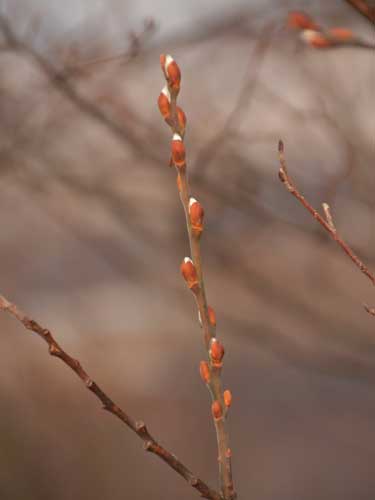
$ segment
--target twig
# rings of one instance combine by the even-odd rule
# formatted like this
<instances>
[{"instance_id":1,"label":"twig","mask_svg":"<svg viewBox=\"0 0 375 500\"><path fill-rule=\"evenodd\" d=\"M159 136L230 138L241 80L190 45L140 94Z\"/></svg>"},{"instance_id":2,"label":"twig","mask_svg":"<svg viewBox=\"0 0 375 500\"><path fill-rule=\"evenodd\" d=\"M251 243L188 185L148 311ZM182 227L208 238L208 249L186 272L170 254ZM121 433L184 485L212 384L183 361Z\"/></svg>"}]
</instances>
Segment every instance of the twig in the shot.
<instances>
[{"instance_id":1,"label":"twig","mask_svg":"<svg viewBox=\"0 0 375 500\"><path fill-rule=\"evenodd\" d=\"M70 356L56 341L49 330L43 327L34 320L27 316L14 304L8 301L5 297L0 295L0 310L6 311L23 324L25 328L32 331L41 337L48 345L50 355L54 356L60 359L75 372L85 385L103 404L103 409L113 414L138 435L144 441L144 449L156 455L178 473L182 477L205 498L212 500L222 500L220 494L213 490L206 484L198 478L184 465L180 462L178 458L163 447L151 436L144 422L135 420L124 411L115 403L110 398L91 378L83 368L79 361Z\"/></svg>"},{"instance_id":2,"label":"twig","mask_svg":"<svg viewBox=\"0 0 375 500\"><path fill-rule=\"evenodd\" d=\"M192 259L186 257L180 269L189 287L193 293L197 304L200 322L203 330L205 346L208 353L208 361L202 361L200 367L201 375L209 390L212 400L211 408L217 437L219 470L222 497L226 500L233 500L237 497L233 483L231 465L231 451L229 447L229 440L225 425L227 412L231 402L231 396L230 391L223 391L221 377L221 371L223 364L224 348L222 344L216 337L216 321L214 312L207 302L203 277L200 240L203 230L203 223L204 211L199 202L190 196L188 179L186 170L185 149L183 141L185 130L186 118L182 109L177 106L177 98L180 88L181 76L179 67L170 55L161 55L161 62L162 69L167 83L159 97L158 104L162 115L171 129L173 136L171 146L171 158L170 165L175 166L177 173L177 183L182 204L184 209Z\"/></svg>"},{"instance_id":3,"label":"twig","mask_svg":"<svg viewBox=\"0 0 375 500\"><path fill-rule=\"evenodd\" d=\"M356 10L365 17L373 24L375 23L375 7L371 7L366 0L344 0L348 3Z\"/></svg>"},{"instance_id":4,"label":"twig","mask_svg":"<svg viewBox=\"0 0 375 500\"><path fill-rule=\"evenodd\" d=\"M280 139L278 148L279 154L280 167L279 172L279 178L286 188L321 225L331 236L367 278L375 285L375 276L358 257L344 240L339 235L334 224L328 204L323 203L323 208L325 213L326 219L321 216L298 190L288 173L287 167L284 155L284 144ZM371 309L365 306L365 309L372 314Z\"/></svg>"}]
</instances>

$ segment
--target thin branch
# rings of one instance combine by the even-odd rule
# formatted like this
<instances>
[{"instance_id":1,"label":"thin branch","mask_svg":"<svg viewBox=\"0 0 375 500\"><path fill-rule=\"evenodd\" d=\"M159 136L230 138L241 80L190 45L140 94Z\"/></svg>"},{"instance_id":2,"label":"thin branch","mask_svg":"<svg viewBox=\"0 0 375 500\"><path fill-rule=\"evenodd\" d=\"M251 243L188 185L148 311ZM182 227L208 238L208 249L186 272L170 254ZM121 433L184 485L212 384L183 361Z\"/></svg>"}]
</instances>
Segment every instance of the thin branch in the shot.
<instances>
[{"instance_id":1,"label":"thin branch","mask_svg":"<svg viewBox=\"0 0 375 500\"><path fill-rule=\"evenodd\" d=\"M375 8L374 6L370 6L366 0L345 0L347 3L351 5L354 9L365 17L373 24L375 23Z\"/></svg>"},{"instance_id":2,"label":"thin branch","mask_svg":"<svg viewBox=\"0 0 375 500\"><path fill-rule=\"evenodd\" d=\"M237 497L233 484L231 462L231 450L229 446L229 439L226 427L226 416L229 405L230 391L223 391L221 376L222 362L224 351L222 344L216 338L216 321L213 309L208 306L203 275L200 241L203 230L203 221L204 211L199 202L190 196L190 192L185 159L185 147L183 142L186 120L183 110L177 106L177 98L180 88L181 77L179 68L171 56L161 55L161 64L167 85L160 94L158 104L163 117L171 129L173 135L171 149L172 154L170 164L176 168L177 174L177 185L184 210L191 254L191 259L186 257L181 267L182 273L195 298L204 335L204 341L208 356L208 362L201 361L201 375L209 390L212 400L212 412L217 439L218 451L219 472L221 487L221 492L224 500L233 500Z\"/></svg>"},{"instance_id":3,"label":"thin branch","mask_svg":"<svg viewBox=\"0 0 375 500\"><path fill-rule=\"evenodd\" d=\"M32 331L41 337L48 344L49 354L60 359L75 372L85 385L103 404L103 409L114 415L138 435L140 439L144 442L144 449L156 455L178 473L182 477L205 498L212 500L222 500L220 494L213 490L206 484L198 478L184 465L180 462L178 458L160 445L150 434L144 422L135 420L124 411L97 385L83 368L79 361L70 356L56 341L49 330L43 327L34 320L27 316L14 304L8 301L5 297L0 295L0 310L6 311L23 324L25 328Z\"/></svg>"},{"instance_id":4,"label":"thin branch","mask_svg":"<svg viewBox=\"0 0 375 500\"><path fill-rule=\"evenodd\" d=\"M375 285L375 276L358 257L344 240L339 235L336 230L332 220L332 216L326 220L317 212L299 191L288 174L287 167L284 155L284 146L281 140L279 142L279 160L280 162L279 177L281 181L289 192L301 203L303 207L311 213L311 214L331 236L367 278Z\"/></svg>"}]
</instances>

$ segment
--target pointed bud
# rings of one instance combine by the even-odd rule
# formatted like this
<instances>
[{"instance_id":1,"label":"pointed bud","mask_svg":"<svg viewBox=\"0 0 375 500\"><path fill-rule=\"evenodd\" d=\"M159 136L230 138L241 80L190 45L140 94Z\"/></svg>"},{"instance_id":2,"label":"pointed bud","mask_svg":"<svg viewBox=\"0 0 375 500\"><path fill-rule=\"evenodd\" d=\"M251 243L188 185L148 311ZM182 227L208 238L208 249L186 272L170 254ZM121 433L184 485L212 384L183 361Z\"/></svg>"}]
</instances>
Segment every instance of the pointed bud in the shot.
<instances>
[{"instance_id":1,"label":"pointed bud","mask_svg":"<svg viewBox=\"0 0 375 500\"><path fill-rule=\"evenodd\" d=\"M167 86L165 86L159 96L158 101L158 105L160 112L164 119L165 119L169 118L170 114L170 94L168 89Z\"/></svg>"},{"instance_id":2,"label":"pointed bud","mask_svg":"<svg viewBox=\"0 0 375 500\"><path fill-rule=\"evenodd\" d=\"M338 27L334 28L332 28L328 30L329 34L337 41L348 41L353 39L353 32L349 29Z\"/></svg>"},{"instance_id":3,"label":"pointed bud","mask_svg":"<svg viewBox=\"0 0 375 500\"><path fill-rule=\"evenodd\" d=\"M186 256L181 266L181 272L190 289L194 292L199 287L197 274L196 269L191 259L187 257Z\"/></svg>"},{"instance_id":4,"label":"pointed bud","mask_svg":"<svg viewBox=\"0 0 375 500\"><path fill-rule=\"evenodd\" d=\"M214 419L217 420L221 419L223 415L222 408L220 403L218 400L214 400L211 406L211 408L212 414Z\"/></svg>"},{"instance_id":5,"label":"pointed bud","mask_svg":"<svg viewBox=\"0 0 375 500\"><path fill-rule=\"evenodd\" d=\"M225 352L223 344L214 337L215 338L212 338L210 342L210 346L209 355L213 366L217 368L221 368L223 364L222 362L224 355Z\"/></svg>"},{"instance_id":6,"label":"pointed bud","mask_svg":"<svg viewBox=\"0 0 375 500\"><path fill-rule=\"evenodd\" d=\"M226 407L230 407L232 402L232 395L230 390L225 390L223 394L224 402Z\"/></svg>"},{"instance_id":7,"label":"pointed bud","mask_svg":"<svg viewBox=\"0 0 375 500\"><path fill-rule=\"evenodd\" d=\"M204 210L200 203L194 198L191 197L189 201L189 212L191 224L193 232L197 233L199 235L203 230L203 226Z\"/></svg>"},{"instance_id":8,"label":"pointed bud","mask_svg":"<svg viewBox=\"0 0 375 500\"><path fill-rule=\"evenodd\" d=\"M311 46L315 48L326 48L332 46L332 42L324 35L320 32L313 30L308 29L301 32L301 39Z\"/></svg>"},{"instance_id":9,"label":"pointed bud","mask_svg":"<svg viewBox=\"0 0 375 500\"><path fill-rule=\"evenodd\" d=\"M214 309L212 307L208 306L208 313L209 323L212 325L210 326L216 327L216 315Z\"/></svg>"},{"instance_id":10,"label":"pointed bud","mask_svg":"<svg viewBox=\"0 0 375 500\"><path fill-rule=\"evenodd\" d=\"M319 28L314 22L310 16L303 12L299 11L294 11L289 13L288 18L288 26L292 28L302 29L319 30Z\"/></svg>"},{"instance_id":11,"label":"pointed bud","mask_svg":"<svg viewBox=\"0 0 375 500\"><path fill-rule=\"evenodd\" d=\"M171 144L172 160L175 166L179 168L183 168L185 165L185 147L181 137L179 134L174 134L172 140Z\"/></svg>"},{"instance_id":12,"label":"pointed bud","mask_svg":"<svg viewBox=\"0 0 375 500\"><path fill-rule=\"evenodd\" d=\"M203 381L207 384L209 383L210 379L210 372L208 363L205 361L201 361L200 364L200 375Z\"/></svg>"}]
</instances>

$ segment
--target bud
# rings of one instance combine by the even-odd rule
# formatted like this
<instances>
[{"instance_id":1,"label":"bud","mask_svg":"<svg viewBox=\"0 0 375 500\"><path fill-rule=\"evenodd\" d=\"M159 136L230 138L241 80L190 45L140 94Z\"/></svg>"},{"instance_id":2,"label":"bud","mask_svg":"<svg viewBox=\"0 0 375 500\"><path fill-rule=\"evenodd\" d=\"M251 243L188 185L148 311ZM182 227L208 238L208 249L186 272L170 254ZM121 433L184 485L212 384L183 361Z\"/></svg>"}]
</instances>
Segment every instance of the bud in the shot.
<instances>
[{"instance_id":1,"label":"bud","mask_svg":"<svg viewBox=\"0 0 375 500\"><path fill-rule=\"evenodd\" d=\"M299 11L294 11L289 13L288 18L288 26L292 28L302 29L319 30L319 28L314 22L310 16L303 12Z\"/></svg>"},{"instance_id":2,"label":"bud","mask_svg":"<svg viewBox=\"0 0 375 500\"><path fill-rule=\"evenodd\" d=\"M208 363L205 361L201 361L200 364L200 375L203 381L207 384L209 383L210 379L210 372Z\"/></svg>"},{"instance_id":3,"label":"bud","mask_svg":"<svg viewBox=\"0 0 375 500\"><path fill-rule=\"evenodd\" d=\"M181 168L185 166L185 147L181 137L179 134L174 134L172 139L171 146L172 156L172 160L175 166L179 168Z\"/></svg>"},{"instance_id":4,"label":"bud","mask_svg":"<svg viewBox=\"0 0 375 500\"><path fill-rule=\"evenodd\" d=\"M179 131L181 135L185 135L184 134L186 126L186 120L187 122L186 116L184 112L181 108L177 106L176 108L178 127L179 125Z\"/></svg>"},{"instance_id":5,"label":"bud","mask_svg":"<svg viewBox=\"0 0 375 500\"><path fill-rule=\"evenodd\" d=\"M214 338L211 339L210 343L210 347L209 354L212 364L215 368L221 368L223 364L222 361L225 352L223 344L214 337Z\"/></svg>"},{"instance_id":6,"label":"bud","mask_svg":"<svg viewBox=\"0 0 375 500\"><path fill-rule=\"evenodd\" d=\"M180 88L181 78L181 73L179 68L177 64L171 55L166 55L162 54L160 57L160 61L162 69L166 78L168 82L169 87L176 92L178 92Z\"/></svg>"},{"instance_id":7,"label":"bud","mask_svg":"<svg viewBox=\"0 0 375 500\"><path fill-rule=\"evenodd\" d=\"M325 36L320 32L313 30L308 29L302 31L301 36L302 40L304 41L311 46L315 48L326 48L332 46L332 42Z\"/></svg>"},{"instance_id":8,"label":"bud","mask_svg":"<svg viewBox=\"0 0 375 500\"><path fill-rule=\"evenodd\" d=\"M167 86L165 86L159 96L158 101L158 105L160 112L164 119L165 119L169 118L170 114L170 94L168 89Z\"/></svg>"},{"instance_id":9,"label":"bud","mask_svg":"<svg viewBox=\"0 0 375 500\"><path fill-rule=\"evenodd\" d=\"M214 309L212 307L208 306L207 311L208 309L208 313L209 323L212 325L210 326L216 327L216 315Z\"/></svg>"},{"instance_id":10,"label":"bud","mask_svg":"<svg viewBox=\"0 0 375 500\"><path fill-rule=\"evenodd\" d=\"M204 210L200 203L194 198L191 197L189 201L189 212L191 224L193 231L194 231L199 234L203 231L203 226Z\"/></svg>"},{"instance_id":11,"label":"bud","mask_svg":"<svg viewBox=\"0 0 375 500\"><path fill-rule=\"evenodd\" d=\"M191 259L187 257L186 256L181 266L181 272L190 289L194 290L195 289L199 287L197 274L196 269Z\"/></svg>"},{"instance_id":12,"label":"bud","mask_svg":"<svg viewBox=\"0 0 375 500\"><path fill-rule=\"evenodd\" d=\"M218 420L222 418L223 414L221 405L219 401L217 400L216 400L212 402L211 408L212 414L215 420Z\"/></svg>"},{"instance_id":13,"label":"bud","mask_svg":"<svg viewBox=\"0 0 375 500\"><path fill-rule=\"evenodd\" d=\"M223 394L224 402L226 407L230 407L232 402L232 395L230 390L225 390Z\"/></svg>"},{"instance_id":14,"label":"bud","mask_svg":"<svg viewBox=\"0 0 375 500\"><path fill-rule=\"evenodd\" d=\"M348 41L353 39L353 32L349 29L338 27L336 28L332 28L328 30L329 34L337 41Z\"/></svg>"}]
</instances>

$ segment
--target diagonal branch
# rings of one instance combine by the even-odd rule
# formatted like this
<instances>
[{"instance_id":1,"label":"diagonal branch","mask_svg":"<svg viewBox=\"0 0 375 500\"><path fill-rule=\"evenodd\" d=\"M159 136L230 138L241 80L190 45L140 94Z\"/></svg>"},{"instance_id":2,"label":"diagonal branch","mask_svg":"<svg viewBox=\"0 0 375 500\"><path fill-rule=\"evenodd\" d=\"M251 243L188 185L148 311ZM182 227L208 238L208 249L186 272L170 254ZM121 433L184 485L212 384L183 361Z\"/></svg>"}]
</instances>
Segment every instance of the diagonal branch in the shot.
<instances>
[{"instance_id":1,"label":"diagonal branch","mask_svg":"<svg viewBox=\"0 0 375 500\"><path fill-rule=\"evenodd\" d=\"M301 204L321 225L330 235L366 277L375 285L375 276L359 258L345 241L339 235L333 221L329 206L327 204L323 204L323 209L325 213L325 218L317 212L317 211L298 190L288 173L287 167L284 155L284 144L280 139L279 144L279 159L280 163L279 178L286 188ZM365 309L372 315L371 308L365 306Z\"/></svg>"},{"instance_id":2,"label":"diagonal branch","mask_svg":"<svg viewBox=\"0 0 375 500\"><path fill-rule=\"evenodd\" d=\"M14 304L8 301L5 297L0 295L0 310L6 311L23 324L26 329L30 330L40 336L48 345L49 353L54 356L60 359L75 372L89 390L100 400L103 405L103 409L111 413L118 418L126 425L137 434L144 443L144 449L156 455L178 473L182 477L205 498L212 500L222 500L220 494L213 490L206 484L198 478L174 455L159 444L150 434L144 422L135 420L118 406L111 399L91 378L81 365L79 361L70 356L56 341L49 330L43 327L38 323L26 315Z\"/></svg>"},{"instance_id":3,"label":"diagonal branch","mask_svg":"<svg viewBox=\"0 0 375 500\"><path fill-rule=\"evenodd\" d=\"M354 9L365 17L373 24L375 23L375 8L374 6L370 6L367 0L345 0L347 3L351 5Z\"/></svg>"}]
</instances>

